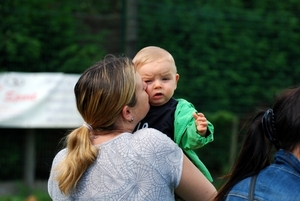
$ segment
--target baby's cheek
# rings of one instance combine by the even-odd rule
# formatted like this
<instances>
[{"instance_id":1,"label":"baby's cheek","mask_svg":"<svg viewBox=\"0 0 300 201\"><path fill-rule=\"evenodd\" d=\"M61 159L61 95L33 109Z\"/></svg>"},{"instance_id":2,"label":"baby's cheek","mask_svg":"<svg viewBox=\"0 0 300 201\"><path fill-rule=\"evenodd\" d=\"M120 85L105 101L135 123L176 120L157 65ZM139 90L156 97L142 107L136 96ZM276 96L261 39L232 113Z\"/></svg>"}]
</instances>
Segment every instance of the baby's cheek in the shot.
<instances>
[{"instance_id":1,"label":"baby's cheek","mask_svg":"<svg viewBox=\"0 0 300 201\"><path fill-rule=\"evenodd\" d=\"M151 88L149 86L149 84L146 90L147 94L150 94L151 92Z\"/></svg>"}]
</instances>

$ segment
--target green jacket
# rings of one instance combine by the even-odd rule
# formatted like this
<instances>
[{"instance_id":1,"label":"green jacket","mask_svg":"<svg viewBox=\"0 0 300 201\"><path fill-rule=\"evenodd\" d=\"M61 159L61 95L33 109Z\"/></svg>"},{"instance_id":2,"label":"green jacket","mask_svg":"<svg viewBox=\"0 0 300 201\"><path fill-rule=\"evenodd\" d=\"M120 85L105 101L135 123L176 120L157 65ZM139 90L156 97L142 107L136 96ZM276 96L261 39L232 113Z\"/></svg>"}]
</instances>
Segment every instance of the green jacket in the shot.
<instances>
[{"instance_id":1,"label":"green jacket","mask_svg":"<svg viewBox=\"0 0 300 201\"><path fill-rule=\"evenodd\" d=\"M174 140L182 149L190 160L193 162L209 181L213 181L211 174L195 152L194 150L202 147L208 143L214 141L213 134L214 130L214 126L208 121L208 130L211 134L206 137L203 137L199 134L197 132L194 118L192 114L197 111L193 105L193 104L183 99L177 99L178 103L175 111L174 122Z\"/></svg>"}]
</instances>

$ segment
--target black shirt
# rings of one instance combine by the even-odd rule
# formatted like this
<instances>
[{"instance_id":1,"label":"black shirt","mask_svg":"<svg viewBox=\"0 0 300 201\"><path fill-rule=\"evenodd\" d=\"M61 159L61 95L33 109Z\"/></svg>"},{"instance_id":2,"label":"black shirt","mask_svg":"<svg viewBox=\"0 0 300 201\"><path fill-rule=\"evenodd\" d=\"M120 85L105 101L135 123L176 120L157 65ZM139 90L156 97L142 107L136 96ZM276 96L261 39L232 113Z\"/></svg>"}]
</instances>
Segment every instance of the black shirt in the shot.
<instances>
[{"instance_id":1,"label":"black shirt","mask_svg":"<svg viewBox=\"0 0 300 201\"><path fill-rule=\"evenodd\" d=\"M167 103L161 106L150 106L150 109L145 118L140 121L134 130L135 131L144 128L154 128L164 133L168 136L173 140L174 140L174 115L178 102L175 98L171 98Z\"/></svg>"}]
</instances>

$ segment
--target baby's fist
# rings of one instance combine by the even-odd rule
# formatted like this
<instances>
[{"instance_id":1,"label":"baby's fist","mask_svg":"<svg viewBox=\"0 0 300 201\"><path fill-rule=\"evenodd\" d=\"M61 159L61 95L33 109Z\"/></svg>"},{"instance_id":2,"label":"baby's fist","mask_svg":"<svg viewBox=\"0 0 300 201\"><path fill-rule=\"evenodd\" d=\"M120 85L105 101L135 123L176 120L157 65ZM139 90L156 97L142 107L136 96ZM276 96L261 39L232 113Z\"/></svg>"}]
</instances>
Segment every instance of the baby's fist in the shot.
<instances>
[{"instance_id":1,"label":"baby's fist","mask_svg":"<svg viewBox=\"0 0 300 201\"><path fill-rule=\"evenodd\" d=\"M201 136L205 136L206 135L208 123L206 118L203 113L197 113L199 114L193 113L193 118L194 116L197 131Z\"/></svg>"}]
</instances>

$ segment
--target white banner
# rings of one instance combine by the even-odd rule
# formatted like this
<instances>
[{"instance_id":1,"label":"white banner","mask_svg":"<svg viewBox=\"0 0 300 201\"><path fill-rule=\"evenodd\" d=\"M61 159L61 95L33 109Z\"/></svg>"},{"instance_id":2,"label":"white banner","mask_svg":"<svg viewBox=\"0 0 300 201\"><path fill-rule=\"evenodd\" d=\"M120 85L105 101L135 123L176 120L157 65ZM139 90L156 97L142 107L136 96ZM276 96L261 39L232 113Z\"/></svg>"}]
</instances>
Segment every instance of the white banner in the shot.
<instances>
[{"instance_id":1,"label":"white banner","mask_svg":"<svg viewBox=\"0 0 300 201\"><path fill-rule=\"evenodd\" d=\"M80 126L83 122L82 118L77 110L76 105L74 91L74 86L81 75L74 74L52 73L30 73L9 72L5 73L0 73L0 127L15 128L74 128Z\"/></svg>"}]
</instances>

